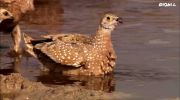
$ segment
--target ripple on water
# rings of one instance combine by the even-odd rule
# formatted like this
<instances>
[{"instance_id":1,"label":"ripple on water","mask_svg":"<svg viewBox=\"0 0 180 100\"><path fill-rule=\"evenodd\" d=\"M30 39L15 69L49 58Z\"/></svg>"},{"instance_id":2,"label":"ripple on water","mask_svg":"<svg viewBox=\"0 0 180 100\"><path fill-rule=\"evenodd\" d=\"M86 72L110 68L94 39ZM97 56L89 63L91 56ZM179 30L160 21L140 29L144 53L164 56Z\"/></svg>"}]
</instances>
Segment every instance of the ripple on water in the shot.
<instances>
[{"instance_id":1,"label":"ripple on water","mask_svg":"<svg viewBox=\"0 0 180 100\"><path fill-rule=\"evenodd\" d=\"M180 32L179 30L175 29L163 29L164 33L170 33L179 34Z\"/></svg>"},{"instance_id":2,"label":"ripple on water","mask_svg":"<svg viewBox=\"0 0 180 100\"><path fill-rule=\"evenodd\" d=\"M154 40L150 40L149 39L148 44L157 45L168 44L172 43L170 41L166 41L161 39L152 39Z\"/></svg>"}]
</instances>

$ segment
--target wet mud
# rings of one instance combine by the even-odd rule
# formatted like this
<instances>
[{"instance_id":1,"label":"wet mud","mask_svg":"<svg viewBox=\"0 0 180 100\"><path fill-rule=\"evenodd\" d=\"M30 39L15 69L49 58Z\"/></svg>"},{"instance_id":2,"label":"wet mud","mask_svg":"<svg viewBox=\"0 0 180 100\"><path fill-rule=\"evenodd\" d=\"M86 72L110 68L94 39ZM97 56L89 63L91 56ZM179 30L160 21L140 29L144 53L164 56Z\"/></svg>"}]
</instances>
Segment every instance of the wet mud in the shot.
<instances>
[{"instance_id":1,"label":"wet mud","mask_svg":"<svg viewBox=\"0 0 180 100\"><path fill-rule=\"evenodd\" d=\"M5 100L27 100L25 99L32 100L66 100L64 99L73 100L94 100L107 99L111 99L109 98L111 94L106 93L101 91L89 90L82 88L84 87L79 86L75 86L71 85L67 86L61 85L56 85L49 87L46 86L39 82L32 82L26 79L19 74L15 73L13 73L13 74L5 76L4 75L0 75L0 81L1 85L0 92L0 99ZM118 96L111 98L112 99L130 98L131 96L127 94L123 93L119 93Z\"/></svg>"}]
</instances>

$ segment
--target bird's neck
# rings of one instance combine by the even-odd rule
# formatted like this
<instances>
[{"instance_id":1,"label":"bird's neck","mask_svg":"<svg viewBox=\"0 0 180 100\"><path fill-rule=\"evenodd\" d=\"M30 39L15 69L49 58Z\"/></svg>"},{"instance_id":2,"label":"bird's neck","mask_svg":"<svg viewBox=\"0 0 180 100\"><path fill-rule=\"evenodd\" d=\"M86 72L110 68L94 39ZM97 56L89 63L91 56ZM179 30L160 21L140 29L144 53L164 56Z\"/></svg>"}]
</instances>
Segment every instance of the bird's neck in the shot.
<instances>
[{"instance_id":1,"label":"bird's neck","mask_svg":"<svg viewBox=\"0 0 180 100\"><path fill-rule=\"evenodd\" d=\"M13 30L11 34L13 40L14 46L14 50L17 52L19 52L20 48L21 38L21 33L20 26L18 25L16 25Z\"/></svg>"},{"instance_id":2,"label":"bird's neck","mask_svg":"<svg viewBox=\"0 0 180 100\"><path fill-rule=\"evenodd\" d=\"M107 45L111 45L111 30L109 29L107 29L103 27L99 26L98 30L96 32L94 40L95 38L95 44L98 45L105 45L103 46Z\"/></svg>"}]
</instances>

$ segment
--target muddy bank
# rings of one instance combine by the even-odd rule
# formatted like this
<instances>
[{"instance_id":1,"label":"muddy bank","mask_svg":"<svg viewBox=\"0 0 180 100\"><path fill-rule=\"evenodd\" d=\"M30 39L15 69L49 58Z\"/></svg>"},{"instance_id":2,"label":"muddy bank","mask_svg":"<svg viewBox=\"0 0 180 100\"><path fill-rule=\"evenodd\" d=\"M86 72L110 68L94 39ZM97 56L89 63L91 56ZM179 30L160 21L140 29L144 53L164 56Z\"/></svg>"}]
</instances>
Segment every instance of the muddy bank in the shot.
<instances>
[{"instance_id":1,"label":"muddy bank","mask_svg":"<svg viewBox=\"0 0 180 100\"><path fill-rule=\"evenodd\" d=\"M23 100L27 99L34 100L61 100L59 99L66 100L64 99L73 100L87 100L112 99L121 99L126 98L126 100L131 97L130 95L123 93L107 93L100 91L88 90L83 88L79 86L70 86L72 85L66 86L62 85L58 85L51 87L46 86L43 84L39 82L32 82L26 79L19 74L15 73L14 73L10 75L0 75L0 95L2 100L12 100L10 99L17 100Z\"/></svg>"}]
</instances>

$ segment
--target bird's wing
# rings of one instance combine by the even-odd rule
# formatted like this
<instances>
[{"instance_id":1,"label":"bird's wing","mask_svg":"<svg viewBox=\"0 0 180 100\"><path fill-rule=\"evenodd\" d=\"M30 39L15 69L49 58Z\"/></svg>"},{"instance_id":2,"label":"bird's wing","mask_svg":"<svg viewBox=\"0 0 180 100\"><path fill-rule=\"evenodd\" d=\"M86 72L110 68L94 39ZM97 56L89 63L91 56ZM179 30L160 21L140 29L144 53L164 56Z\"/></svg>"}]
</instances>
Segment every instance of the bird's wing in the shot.
<instances>
[{"instance_id":1,"label":"bird's wing","mask_svg":"<svg viewBox=\"0 0 180 100\"><path fill-rule=\"evenodd\" d=\"M58 37L63 37L67 35L68 34L49 34L47 35L42 35L41 37L43 38L56 40Z\"/></svg>"},{"instance_id":2,"label":"bird's wing","mask_svg":"<svg viewBox=\"0 0 180 100\"><path fill-rule=\"evenodd\" d=\"M23 33L23 38L25 43L26 51L30 54L35 57L37 57L37 56L34 51L35 50L33 50L35 45L41 43L47 42L51 42L53 40L49 39L34 39L25 33Z\"/></svg>"},{"instance_id":3,"label":"bird's wing","mask_svg":"<svg viewBox=\"0 0 180 100\"><path fill-rule=\"evenodd\" d=\"M61 34L47 35L43 35L42 37L47 39L58 40L65 42L78 42L88 44L92 43L93 40L91 36L90 38L90 36L81 34L74 33L72 34Z\"/></svg>"},{"instance_id":4,"label":"bird's wing","mask_svg":"<svg viewBox=\"0 0 180 100\"><path fill-rule=\"evenodd\" d=\"M49 57L54 61L57 63L59 63L63 65L73 66L76 67L80 67L83 62L84 59L83 54L83 50L84 44L80 43L65 42L57 40L56 40L52 42L41 43L36 45L35 48L38 49Z\"/></svg>"}]
</instances>

